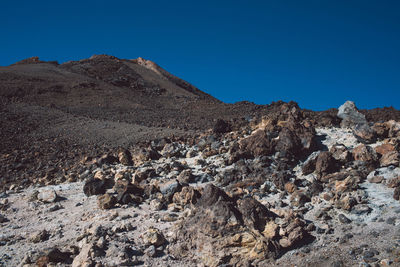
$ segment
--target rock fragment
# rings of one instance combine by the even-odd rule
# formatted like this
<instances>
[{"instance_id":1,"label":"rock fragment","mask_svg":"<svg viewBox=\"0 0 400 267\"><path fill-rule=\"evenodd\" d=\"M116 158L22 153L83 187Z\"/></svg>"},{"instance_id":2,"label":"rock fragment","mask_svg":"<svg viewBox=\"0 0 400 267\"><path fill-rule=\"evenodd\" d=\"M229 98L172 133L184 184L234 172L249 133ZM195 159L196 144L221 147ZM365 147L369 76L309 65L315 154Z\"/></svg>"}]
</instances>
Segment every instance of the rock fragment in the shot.
<instances>
[{"instance_id":1,"label":"rock fragment","mask_svg":"<svg viewBox=\"0 0 400 267\"><path fill-rule=\"evenodd\" d=\"M98 196L97 202L100 209L110 209L114 207L117 202L117 200L114 196L107 193L106 194Z\"/></svg>"}]
</instances>

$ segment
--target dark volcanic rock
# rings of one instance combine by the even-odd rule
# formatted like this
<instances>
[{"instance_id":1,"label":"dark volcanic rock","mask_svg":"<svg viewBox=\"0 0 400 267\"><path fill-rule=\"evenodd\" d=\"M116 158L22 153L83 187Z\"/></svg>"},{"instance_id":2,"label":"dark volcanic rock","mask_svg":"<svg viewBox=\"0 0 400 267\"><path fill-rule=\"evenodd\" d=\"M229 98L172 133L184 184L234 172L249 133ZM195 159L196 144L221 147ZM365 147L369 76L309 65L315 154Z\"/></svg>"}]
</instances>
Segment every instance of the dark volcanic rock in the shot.
<instances>
[{"instance_id":1,"label":"dark volcanic rock","mask_svg":"<svg viewBox=\"0 0 400 267\"><path fill-rule=\"evenodd\" d=\"M213 128L213 132L219 134L226 133L231 131L231 125L227 122L221 119L218 119Z\"/></svg>"},{"instance_id":2,"label":"dark volcanic rock","mask_svg":"<svg viewBox=\"0 0 400 267\"><path fill-rule=\"evenodd\" d=\"M277 136L276 133L272 133L267 131L259 130L247 138L241 140L240 143L240 147L243 152L240 154L250 154L254 156L254 157L266 155L271 155L275 150L272 140Z\"/></svg>"},{"instance_id":3,"label":"dark volcanic rock","mask_svg":"<svg viewBox=\"0 0 400 267\"><path fill-rule=\"evenodd\" d=\"M104 194L106 190L106 186L104 181L97 179L92 179L84 183L83 190L86 196L88 196Z\"/></svg>"},{"instance_id":4,"label":"dark volcanic rock","mask_svg":"<svg viewBox=\"0 0 400 267\"><path fill-rule=\"evenodd\" d=\"M115 197L115 196L108 194L103 194L105 195L98 196L97 202L100 209L110 209L114 207L117 202L117 200Z\"/></svg>"},{"instance_id":5,"label":"dark volcanic rock","mask_svg":"<svg viewBox=\"0 0 400 267\"><path fill-rule=\"evenodd\" d=\"M300 159L305 159L316 147L315 130L310 123L303 118L297 106L290 108L284 105L281 107L282 113L273 115L271 118L266 118L263 128L256 130L253 134L246 138L242 139L239 143L241 151L253 155L254 157L263 156L267 156L275 154L279 158L291 163L292 164L296 162Z\"/></svg>"},{"instance_id":6,"label":"dark volcanic rock","mask_svg":"<svg viewBox=\"0 0 400 267\"><path fill-rule=\"evenodd\" d=\"M316 160L315 170L317 174L321 177L334 172L338 170L338 164L336 160L332 155L331 153L327 151L322 151L318 156Z\"/></svg>"}]
</instances>

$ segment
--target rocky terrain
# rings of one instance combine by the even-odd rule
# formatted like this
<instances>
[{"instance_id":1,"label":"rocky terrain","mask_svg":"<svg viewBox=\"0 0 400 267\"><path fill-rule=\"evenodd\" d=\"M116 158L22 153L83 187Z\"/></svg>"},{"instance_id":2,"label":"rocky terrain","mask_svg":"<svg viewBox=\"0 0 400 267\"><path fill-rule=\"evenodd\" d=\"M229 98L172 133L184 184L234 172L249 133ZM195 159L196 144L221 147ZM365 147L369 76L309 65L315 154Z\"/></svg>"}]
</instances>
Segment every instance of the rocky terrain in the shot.
<instances>
[{"instance_id":1,"label":"rocky terrain","mask_svg":"<svg viewBox=\"0 0 400 267\"><path fill-rule=\"evenodd\" d=\"M400 164L400 114L392 108L359 111L350 100L337 109L320 112L301 110L296 103L278 102L263 106L245 102L230 104L222 103L162 69L154 63L143 59L123 60L108 56L95 56L90 59L67 63L43 62L36 58L25 60L12 66L0 68L1 94L1 136L4 141L1 146L0 241L0 266L322 266L400 266Z\"/></svg>"}]
</instances>

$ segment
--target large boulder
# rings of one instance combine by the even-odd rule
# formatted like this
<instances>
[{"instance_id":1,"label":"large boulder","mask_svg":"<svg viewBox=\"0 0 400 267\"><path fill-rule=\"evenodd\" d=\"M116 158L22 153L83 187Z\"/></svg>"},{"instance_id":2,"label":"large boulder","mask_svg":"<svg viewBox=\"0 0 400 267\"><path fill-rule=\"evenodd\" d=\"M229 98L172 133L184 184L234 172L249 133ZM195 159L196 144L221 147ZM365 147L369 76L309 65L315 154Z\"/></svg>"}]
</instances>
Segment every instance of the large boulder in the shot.
<instances>
[{"instance_id":1,"label":"large boulder","mask_svg":"<svg viewBox=\"0 0 400 267\"><path fill-rule=\"evenodd\" d=\"M256 200L252 198L240 199L236 201L227 195L222 189L210 184L205 187L202 196L192 210L192 216L186 218L178 224L175 233L174 241L169 248L171 253L178 258L189 258L197 260L208 266L218 266L225 265L242 266L255 261L262 261L276 257L288 249L305 240L308 234L305 230L305 222L298 218L290 218L283 223L279 220L275 220L278 216Z\"/></svg>"},{"instance_id":2,"label":"large boulder","mask_svg":"<svg viewBox=\"0 0 400 267\"><path fill-rule=\"evenodd\" d=\"M362 113L360 113L356 107L354 102L350 101L346 101L344 104L339 107L337 115L341 120L342 118L341 126L343 127L352 128L355 126L362 124L367 124L367 121L365 117Z\"/></svg>"},{"instance_id":3,"label":"large boulder","mask_svg":"<svg viewBox=\"0 0 400 267\"><path fill-rule=\"evenodd\" d=\"M343 105L340 106L337 115L341 119L342 119L341 123L341 127L346 128L350 128L353 130L353 134L361 141L368 143L373 143L376 139L376 132L368 124L368 122L363 114L359 112L357 108L354 103L355 102L350 101L346 101Z\"/></svg>"},{"instance_id":4,"label":"large boulder","mask_svg":"<svg viewBox=\"0 0 400 267\"><path fill-rule=\"evenodd\" d=\"M279 158L283 158L296 163L300 159L304 159L316 148L315 131L314 127L300 115L295 107L288 110L283 109L283 112L287 112L287 114L282 114L276 117L270 118L265 122L258 125L258 129L254 131L251 135L239 141L240 150L242 154L249 154L254 157L269 156L276 154Z\"/></svg>"}]
</instances>

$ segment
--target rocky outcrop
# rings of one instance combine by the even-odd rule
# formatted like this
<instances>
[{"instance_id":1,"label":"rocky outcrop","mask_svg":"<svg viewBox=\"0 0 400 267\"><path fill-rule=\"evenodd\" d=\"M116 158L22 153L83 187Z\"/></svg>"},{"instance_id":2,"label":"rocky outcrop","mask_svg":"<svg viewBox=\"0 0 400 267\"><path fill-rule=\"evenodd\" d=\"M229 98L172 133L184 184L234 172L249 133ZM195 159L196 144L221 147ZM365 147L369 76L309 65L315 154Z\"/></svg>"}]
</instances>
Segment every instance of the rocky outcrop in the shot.
<instances>
[{"instance_id":1,"label":"rocky outcrop","mask_svg":"<svg viewBox=\"0 0 400 267\"><path fill-rule=\"evenodd\" d=\"M361 140L367 143L373 143L376 139L376 132L369 125L364 115L358 111L353 101L347 101L341 106L340 106L338 111L337 116L342 119L341 123L341 127L348 128L352 129L355 136Z\"/></svg>"},{"instance_id":2,"label":"rocky outcrop","mask_svg":"<svg viewBox=\"0 0 400 267\"><path fill-rule=\"evenodd\" d=\"M304 242L308 235L305 229L305 222L295 217L280 225L274 221L278 216L253 198L245 198L236 201L228 196L224 191L212 185L206 185L203 194L193 210L193 216L186 219L178 226L174 243L170 251L176 257L193 257L208 266L218 266L222 264L241 265L256 261L262 261L269 258L274 258L281 254L283 250L289 249L300 242Z\"/></svg>"}]
</instances>

